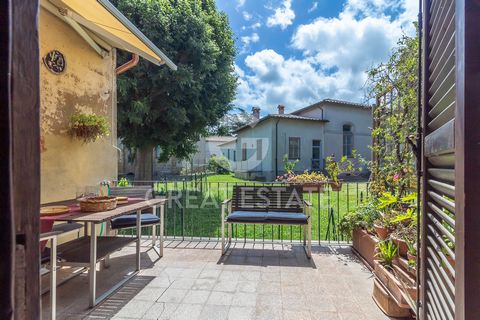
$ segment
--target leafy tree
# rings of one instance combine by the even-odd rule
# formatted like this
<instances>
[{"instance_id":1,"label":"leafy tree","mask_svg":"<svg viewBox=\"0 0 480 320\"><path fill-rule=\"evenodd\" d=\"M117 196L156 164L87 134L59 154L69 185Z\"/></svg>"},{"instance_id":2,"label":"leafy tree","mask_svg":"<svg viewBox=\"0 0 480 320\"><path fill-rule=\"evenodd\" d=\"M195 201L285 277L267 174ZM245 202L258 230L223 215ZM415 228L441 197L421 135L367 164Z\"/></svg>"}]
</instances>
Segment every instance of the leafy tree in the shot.
<instances>
[{"instance_id":1,"label":"leafy tree","mask_svg":"<svg viewBox=\"0 0 480 320\"><path fill-rule=\"evenodd\" d=\"M377 103L373 116L374 120L374 127L372 133L374 141L372 149L376 157L371 165L372 173L372 180L371 189L374 194L379 195L386 191L402 196L415 184L415 157L409 145L408 140L414 140L417 129L417 101L418 79L418 35L414 37L403 35L399 40L388 61L380 64L369 70L367 83L369 98L376 99Z\"/></svg>"},{"instance_id":2,"label":"leafy tree","mask_svg":"<svg viewBox=\"0 0 480 320\"><path fill-rule=\"evenodd\" d=\"M220 174L227 174L231 172L231 168L229 160L223 156L212 156L208 161L208 169L213 172Z\"/></svg>"},{"instance_id":3,"label":"leafy tree","mask_svg":"<svg viewBox=\"0 0 480 320\"><path fill-rule=\"evenodd\" d=\"M254 121L253 115L242 108L236 106L235 113L229 113L224 116L220 120L216 125L209 128L209 134L212 135L228 136L232 136L235 130L241 127Z\"/></svg>"},{"instance_id":4,"label":"leafy tree","mask_svg":"<svg viewBox=\"0 0 480 320\"><path fill-rule=\"evenodd\" d=\"M214 0L114 0L117 7L129 19L179 67L175 72L164 66L157 66L147 61L141 60L137 66L118 78L118 133L125 146L132 150L136 161L136 179L151 179L152 153L155 146L162 147L162 161L174 156L183 160L195 151L195 144L201 136L207 134L207 127L215 125L231 108L231 103L234 98L237 78L234 74L235 49L232 29L225 13L217 11ZM118 61L123 64L130 56L120 53Z\"/></svg>"}]
</instances>

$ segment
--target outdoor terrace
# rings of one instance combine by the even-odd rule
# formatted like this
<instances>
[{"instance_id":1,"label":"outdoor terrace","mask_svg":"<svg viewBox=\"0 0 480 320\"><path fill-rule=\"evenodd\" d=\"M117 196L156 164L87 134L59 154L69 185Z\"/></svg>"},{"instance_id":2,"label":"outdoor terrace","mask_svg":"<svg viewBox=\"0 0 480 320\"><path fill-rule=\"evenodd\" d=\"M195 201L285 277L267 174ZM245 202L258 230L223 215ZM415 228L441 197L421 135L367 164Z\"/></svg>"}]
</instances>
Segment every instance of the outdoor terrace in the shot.
<instances>
[{"instance_id":1,"label":"outdoor terrace","mask_svg":"<svg viewBox=\"0 0 480 320\"><path fill-rule=\"evenodd\" d=\"M141 272L106 300L92 309L88 309L88 278L85 272L57 287L57 319L242 319L338 319L373 320L386 318L372 299L373 275L352 253L350 246L339 244L314 245L312 259L308 261L302 246L290 243L245 243L241 241L234 243L225 257L221 256L220 243L216 241L167 241L164 257L159 259L155 253L147 250L150 241L146 237L142 244ZM132 267L132 261L135 256L135 246L131 245L117 252L111 257L111 266L99 273L97 290L101 291L122 278ZM49 294L43 294L43 318L48 319Z\"/></svg>"}]
</instances>

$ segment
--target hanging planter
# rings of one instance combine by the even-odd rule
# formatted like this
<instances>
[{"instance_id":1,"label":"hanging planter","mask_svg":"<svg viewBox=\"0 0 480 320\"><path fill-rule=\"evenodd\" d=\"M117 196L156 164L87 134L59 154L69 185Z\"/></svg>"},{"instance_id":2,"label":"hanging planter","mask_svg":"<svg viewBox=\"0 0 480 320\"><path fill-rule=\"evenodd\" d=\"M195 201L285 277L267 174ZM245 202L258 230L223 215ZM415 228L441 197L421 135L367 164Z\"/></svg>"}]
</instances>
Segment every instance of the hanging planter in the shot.
<instances>
[{"instance_id":1,"label":"hanging planter","mask_svg":"<svg viewBox=\"0 0 480 320\"><path fill-rule=\"evenodd\" d=\"M109 126L106 117L100 116L93 114L76 114L71 117L68 131L70 135L73 138L81 140L85 143L94 142L99 139L109 134Z\"/></svg>"}]
</instances>

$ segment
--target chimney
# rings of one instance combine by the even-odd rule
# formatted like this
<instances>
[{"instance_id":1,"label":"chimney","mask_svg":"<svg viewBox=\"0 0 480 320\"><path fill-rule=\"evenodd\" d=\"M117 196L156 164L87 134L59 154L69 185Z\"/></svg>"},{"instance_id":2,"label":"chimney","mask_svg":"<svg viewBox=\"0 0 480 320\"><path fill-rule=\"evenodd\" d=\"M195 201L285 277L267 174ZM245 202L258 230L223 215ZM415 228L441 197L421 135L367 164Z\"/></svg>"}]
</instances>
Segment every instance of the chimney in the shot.
<instances>
[{"instance_id":1,"label":"chimney","mask_svg":"<svg viewBox=\"0 0 480 320\"><path fill-rule=\"evenodd\" d=\"M285 108L285 106L283 105L278 105L278 114L284 114Z\"/></svg>"},{"instance_id":2,"label":"chimney","mask_svg":"<svg viewBox=\"0 0 480 320\"><path fill-rule=\"evenodd\" d=\"M252 114L254 118L258 120L260 117L260 108L256 106L252 107Z\"/></svg>"}]
</instances>

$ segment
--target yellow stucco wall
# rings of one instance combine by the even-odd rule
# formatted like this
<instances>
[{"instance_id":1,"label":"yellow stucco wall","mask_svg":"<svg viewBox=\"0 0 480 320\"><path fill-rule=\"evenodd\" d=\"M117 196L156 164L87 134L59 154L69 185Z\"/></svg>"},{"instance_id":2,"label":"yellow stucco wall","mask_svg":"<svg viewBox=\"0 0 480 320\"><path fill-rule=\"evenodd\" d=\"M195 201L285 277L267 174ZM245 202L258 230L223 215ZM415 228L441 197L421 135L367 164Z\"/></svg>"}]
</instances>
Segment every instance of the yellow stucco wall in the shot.
<instances>
[{"instance_id":1,"label":"yellow stucco wall","mask_svg":"<svg viewBox=\"0 0 480 320\"><path fill-rule=\"evenodd\" d=\"M39 24L40 32L40 58L55 48L65 55L66 69L61 75L52 74L40 61L41 123L42 144L41 163L41 202L45 203L75 198L78 190L87 186L98 186L103 179L111 180L116 179L117 172L116 125L116 96L115 55L113 50L107 58L100 57L73 29L58 18L42 8L40 14ZM81 141L72 139L68 134L67 130L71 116L76 112L91 113L106 116L110 123L110 135L95 142L86 144Z\"/></svg>"}]
</instances>

